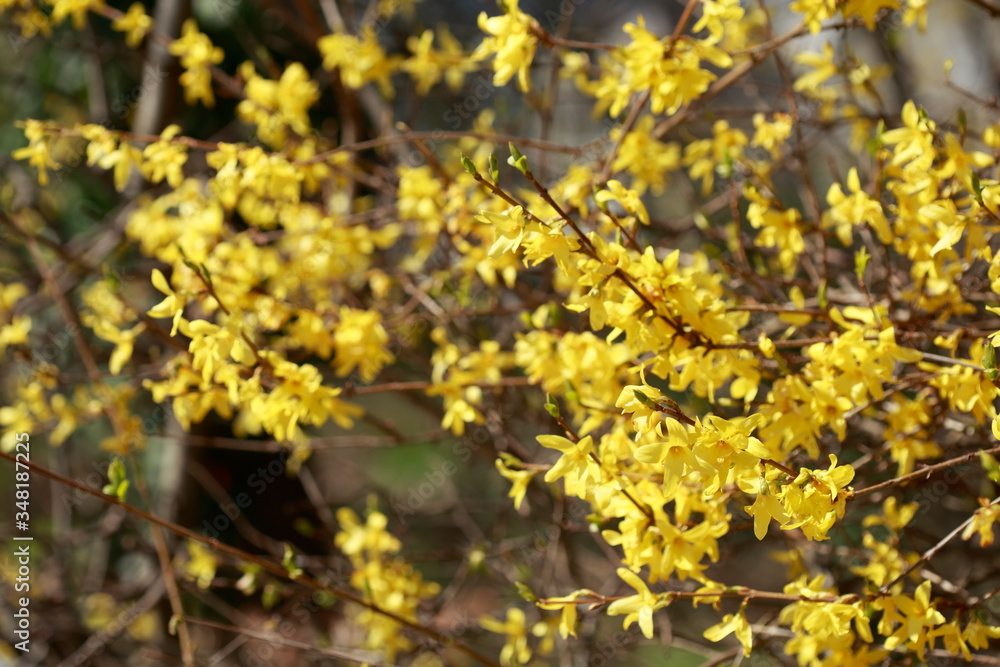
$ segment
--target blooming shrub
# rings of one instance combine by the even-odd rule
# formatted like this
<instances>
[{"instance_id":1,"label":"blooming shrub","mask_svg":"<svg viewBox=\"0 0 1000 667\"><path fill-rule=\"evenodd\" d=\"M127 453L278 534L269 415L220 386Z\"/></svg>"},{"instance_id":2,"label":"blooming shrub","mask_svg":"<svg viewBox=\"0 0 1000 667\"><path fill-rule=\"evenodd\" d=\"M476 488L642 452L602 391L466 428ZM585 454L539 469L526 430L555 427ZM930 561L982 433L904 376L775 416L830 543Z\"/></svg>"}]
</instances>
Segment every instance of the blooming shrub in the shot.
<instances>
[{"instance_id":1,"label":"blooming shrub","mask_svg":"<svg viewBox=\"0 0 1000 667\"><path fill-rule=\"evenodd\" d=\"M98 24L122 33L128 48L159 43L180 61L179 84L192 113L211 106L243 125L220 141L178 121L152 136L77 117L21 119L26 145L11 153L53 191L89 166L128 202L110 255L95 258L62 241L58 208L5 194L0 222L33 274L6 273L0 291L0 353L8 364L0 446L9 453L23 431L47 437L50 448L99 432L101 448L129 461L132 496L119 461L104 501L154 510L136 453L155 458L167 426L143 421L151 404L189 431L210 417L227 421L239 442L273 440L285 449L289 476L308 471L321 440L361 424L376 425L402 448L410 436L370 401L407 394L434 413L436 442L458 443L421 490L327 513L336 535L327 544L348 572L340 579L323 574L322 559L276 544L255 555L168 521L152 522L150 535L164 576L181 660L202 658L194 593L211 592L239 567L237 587L274 615L272 628L246 630L249 638L346 660L415 664L542 664L557 652L578 665L602 657L627 665L646 639L681 637L706 661L742 654L806 666L907 664L939 657L990 662L1000 633L994 529L1000 513L998 374L1000 263L992 238L1000 228L1000 130L995 103L960 88L945 70L940 85L971 108L946 118L888 92L889 64L862 60L860 46L881 39L925 40L928 3L922 0L800 0L792 4L689 0L664 35L638 15L610 42L568 39L570 14L531 16L512 0L480 15L471 41L456 25L421 30L421 3L378 1L362 12L323 2L329 27L285 62L266 51L227 54L195 18L168 37L137 2L124 13L97 0L2 3L25 38ZM467 475L504 500L503 521L477 515L473 497L451 501L445 520L467 534L446 575L406 549L407 523L421 520L423 502ZM275 635L302 586L320 592L350 630L317 629L306 643ZM484 581L494 593L470 623L442 626L441 611ZM63 317L75 361L68 370L46 356L42 331ZM405 109L433 92L466 97L429 125ZM567 140L558 126L581 113L564 99L586 104L592 139ZM596 654L593 638L606 636L614 621L614 655ZM995 27L999 10L977 1L967 9ZM126 285L110 269L117 261L139 277ZM185 550L168 542L171 530L189 540Z\"/></svg>"}]
</instances>

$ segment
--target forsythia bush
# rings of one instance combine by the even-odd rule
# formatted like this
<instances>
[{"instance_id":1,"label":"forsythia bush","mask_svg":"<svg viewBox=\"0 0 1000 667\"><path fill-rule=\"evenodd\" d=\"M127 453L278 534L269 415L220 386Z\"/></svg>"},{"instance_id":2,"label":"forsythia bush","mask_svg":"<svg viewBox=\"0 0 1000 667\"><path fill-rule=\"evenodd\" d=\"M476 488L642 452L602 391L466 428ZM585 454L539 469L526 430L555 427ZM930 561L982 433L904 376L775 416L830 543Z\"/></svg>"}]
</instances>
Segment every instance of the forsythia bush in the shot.
<instances>
[{"instance_id":1,"label":"forsythia bush","mask_svg":"<svg viewBox=\"0 0 1000 667\"><path fill-rule=\"evenodd\" d=\"M428 477L440 489L456 477L480 474L483 455L496 467L477 489L510 491L503 521L457 502L439 519L479 526L445 574L406 549L407 524L424 512L417 503L370 498L330 513L337 532L328 547L348 568L343 580L324 576L321 560L284 544L255 555L156 523L149 536L167 582L171 621L138 634L191 664L208 656L195 602L232 579L274 617L265 628L232 622L251 639L348 661L403 664L629 664L654 637L717 663L743 653L765 664L832 665L914 664L951 658L997 665L1000 588L994 525L1000 517L997 408L1000 283L1000 123L996 102L962 89L945 69L936 86L968 109L934 118L917 99L894 99L891 64L877 62L869 46L879 40L923 46L928 0L798 0L790 4L695 0L677 6L666 34L637 13L605 42L569 39L574 1L534 17L512 0L478 15L478 32L458 24L423 29L425 4L412 1L319 2L287 29L302 62L284 59L281 40L247 41L246 54L225 52L195 16L170 38L138 2L121 11L100 0L6 0L0 6L25 39L114 29L132 49L166 48L179 62L184 111L154 136L68 113L20 120L26 141L11 156L34 169L41 190L25 198L14 180L4 186L2 220L12 259L0 279L0 349L5 365L1 448L10 453L20 432L37 434L35 461L53 461L58 447L94 434L117 459L106 491L120 503L153 509L136 453L154 459L169 424L145 425L149 406L162 406L185 431L213 416L228 422L237 441L278 441L293 476L310 468L317 439L360 425L381 427L402 448L408 436L372 406L409 394L439 420L438 442L457 443L445 468ZM86 169L106 172L124 207L102 256L61 239L95 232L60 228L60 187ZM304 645L275 640L300 585L329 593L322 606L338 613L338 630L320 627ZM445 628L439 616L474 579L493 583L489 605L467 605L471 621ZM72 361L65 368L44 355L45 331L66 326ZM973 13L995 31L1000 10L987 3L937 0ZM117 602L99 590L74 608L82 615L100 601L109 620ZM215 118L215 137L184 118ZM123 265L140 278L125 283L116 274ZM495 519L515 537L495 540Z\"/></svg>"}]
</instances>

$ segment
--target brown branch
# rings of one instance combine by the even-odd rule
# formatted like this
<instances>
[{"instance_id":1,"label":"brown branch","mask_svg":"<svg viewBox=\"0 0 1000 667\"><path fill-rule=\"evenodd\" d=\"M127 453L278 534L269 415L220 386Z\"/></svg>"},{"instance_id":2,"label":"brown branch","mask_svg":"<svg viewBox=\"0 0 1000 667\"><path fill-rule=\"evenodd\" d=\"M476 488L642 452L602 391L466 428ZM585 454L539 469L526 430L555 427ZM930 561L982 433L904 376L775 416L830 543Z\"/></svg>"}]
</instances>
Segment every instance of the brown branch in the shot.
<instances>
[{"instance_id":1,"label":"brown branch","mask_svg":"<svg viewBox=\"0 0 1000 667\"><path fill-rule=\"evenodd\" d=\"M499 663L471 648L456 642L453 638L410 620L365 599L351 591L326 584L307 574L292 575L282 564L250 553L208 537L142 509L123 502L118 499L58 473L36 463L28 463L16 460L14 455L0 451L0 457L65 486L99 499L110 505L119 507L127 513L170 531L179 536L202 544L217 552L257 566L271 574L318 591L322 591L370 610L424 635L445 646L450 646L485 665L499 667Z\"/></svg>"},{"instance_id":2,"label":"brown branch","mask_svg":"<svg viewBox=\"0 0 1000 667\"><path fill-rule=\"evenodd\" d=\"M79 319L68 303L38 246L33 236L24 233L29 251L40 273L69 328L75 346L94 388L102 397L104 409L118 438L123 440L129 432L126 421L117 409L114 396L105 390L96 361L83 335ZM183 617L184 613L165 536L158 528L154 527L151 532L159 563L162 570L172 611L175 617ZM195 664L194 645L183 619L178 625L178 638L184 664L191 667ZM149 491L133 453L128 450L127 455L135 471L134 482L137 490L147 506L151 506Z\"/></svg>"},{"instance_id":3,"label":"brown branch","mask_svg":"<svg viewBox=\"0 0 1000 667\"><path fill-rule=\"evenodd\" d=\"M915 479L928 476L939 471L964 463L968 462L977 457L982 453L991 455L1000 453L1000 445L989 449L973 451L943 462L925 467L910 473L870 486L854 490L847 499L852 499L898 485L905 484Z\"/></svg>"},{"instance_id":4,"label":"brown branch","mask_svg":"<svg viewBox=\"0 0 1000 667\"><path fill-rule=\"evenodd\" d=\"M903 579L912 572L925 564L931 559L949 542L966 528L973 521L975 514L969 516L969 517L932 547L925 552L921 557L891 581L880 588L880 593L884 595L888 593L895 584ZM991 506L1000 503L1000 495L990 503Z\"/></svg>"}]
</instances>

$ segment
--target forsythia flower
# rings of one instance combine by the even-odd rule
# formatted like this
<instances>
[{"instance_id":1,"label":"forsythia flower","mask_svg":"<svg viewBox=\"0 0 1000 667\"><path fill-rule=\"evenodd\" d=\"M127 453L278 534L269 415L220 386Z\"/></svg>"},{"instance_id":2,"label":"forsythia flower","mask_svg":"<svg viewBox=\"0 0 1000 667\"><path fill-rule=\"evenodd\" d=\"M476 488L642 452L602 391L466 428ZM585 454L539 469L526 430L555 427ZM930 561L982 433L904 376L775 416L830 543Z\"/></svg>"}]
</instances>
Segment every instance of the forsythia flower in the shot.
<instances>
[{"instance_id":1,"label":"forsythia flower","mask_svg":"<svg viewBox=\"0 0 1000 667\"><path fill-rule=\"evenodd\" d=\"M803 52L795 56L796 63L812 68L812 71L799 77L795 82L793 87L797 91L807 91L811 93L816 92L820 85L832 76L836 74L838 70L837 65L833 62L834 54L833 46L827 41L823 46L822 55L814 52Z\"/></svg>"},{"instance_id":2,"label":"forsythia flower","mask_svg":"<svg viewBox=\"0 0 1000 667\"><path fill-rule=\"evenodd\" d=\"M528 470L516 470L508 467L508 462L503 459L499 458L494 462L499 473L512 484L512 486L507 496L513 499L515 509L519 509L524 499L529 484L538 471Z\"/></svg>"},{"instance_id":3,"label":"forsythia flower","mask_svg":"<svg viewBox=\"0 0 1000 667\"><path fill-rule=\"evenodd\" d=\"M182 167L187 160L187 148L181 144L171 141L180 131L180 127L176 125L170 125L162 131L159 141L151 143L143 150L141 167L144 174L151 183L158 183L165 179L171 187L176 188L180 186L184 179Z\"/></svg>"},{"instance_id":4,"label":"forsythia flower","mask_svg":"<svg viewBox=\"0 0 1000 667\"><path fill-rule=\"evenodd\" d=\"M852 167L848 173L847 186L851 194L847 195L838 183L831 184L827 194L827 203L832 207L823 214L823 226L835 228L839 240L847 247L851 246L854 226L867 222L873 227L882 243L888 244L892 242L893 236L880 202L869 197L862 188L856 167Z\"/></svg>"},{"instance_id":5,"label":"forsythia flower","mask_svg":"<svg viewBox=\"0 0 1000 667\"><path fill-rule=\"evenodd\" d=\"M794 11L804 14L805 22L808 25L810 32L815 33L819 32L823 21L832 17L836 10L837 3L836 0L797 0L791 4L790 8Z\"/></svg>"},{"instance_id":6,"label":"forsythia flower","mask_svg":"<svg viewBox=\"0 0 1000 667\"><path fill-rule=\"evenodd\" d=\"M872 605L875 609L883 612L882 618L878 625L878 631L887 638L884 643L886 648L892 650L905 643L907 647L915 650L918 656L922 661L929 639L929 630L944 623L946 618L931 603L930 597L932 582L925 581L917 587L913 596L898 594L875 600Z\"/></svg>"},{"instance_id":7,"label":"forsythia flower","mask_svg":"<svg viewBox=\"0 0 1000 667\"><path fill-rule=\"evenodd\" d=\"M323 67L329 70L338 69L344 85L357 90L372 81L376 82L383 95L390 98L393 93L390 77L397 68L401 59L397 56L388 57L382 48L374 31L366 27L359 37L341 33L335 33L319 39L318 46L323 57Z\"/></svg>"},{"instance_id":8,"label":"forsythia flower","mask_svg":"<svg viewBox=\"0 0 1000 667\"><path fill-rule=\"evenodd\" d=\"M273 146L282 146L286 138L288 129L303 137L309 135L310 127L308 110L320 97L319 89L302 64L295 62L288 64L277 82L260 77L255 71L252 63L248 62L241 65L240 72L246 81L245 88L247 99L241 101L237 107L237 112L244 121L255 124L261 140Z\"/></svg>"},{"instance_id":9,"label":"forsythia flower","mask_svg":"<svg viewBox=\"0 0 1000 667\"><path fill-rule=\"evenodd\" d=\"M112 26L114 29L126 33L126 44L130 47L135 48L140 44L145 36L152 27L153 21L145 12L144 6L139 2L134 2L123 16L113 21Z\"/></svg>"},{"instance_id":10,"label":"forsythia flower","mask_svg":"<svg viewBox=\"0 0 1000 667\"><path fill-rule=\"evenodd\" d=\"M208 589L214 579L218 565L218 561L213 552L199 542L188 540L187 545L190 558L184 568L184 574L190 580L196 581L199 588Z\"/></svg>"},{"instance_id":11,"label":"forsythia flower","mask_svg":"<svg viewBox=\"0 0 1000 667\"><path fill-rule=\"evenodd\" d=\"M980 539L980 546L984 548L992 545L994 541L994 524L1000 521L1000 504L991 502L985 498L979 498L980 507L976 510L971 520L962 533L962 538L967 541L978 532Z\"/></svg>"},{"instance_id":12,"label":"forsythia flower","mask_svg":"<svg viewBox=\"0 0 1000 667\"><path fill-rule=\"evenodd\" d=\"M506 621L502 621L486 616L480 618L480 626L487 631L507 636L506 641L500 655L500 663L505 666L512 666L526 664L532 656L532 652L528 644L528 631L524 612L517 608L512 608L507 611Z\"/></svg>"},{"instance_id":13,"label":"forsythia flower","mask_svg":"<svg viewBox=\"0 0 1000 667\"><path fill-rule=\"evenodd\" d=\"M75 30L81 30L84 28L87 11L95 11L105 6L104 0L51 0L50 4L53 4L52 15L52 19L54 23L59 23L68 16L72 16L72 20Z\"/></svg>"},{"instance_id":14,"label":"forsythia flower","mask_svg":"<svg viewBox=\"0 0 1000 667\"><path fill-rule=\"evenodd\" d=\"M175 336L182 319L186 299L184 295L178 293L173 290L160 270L155 268L152 273L153 286L167 297L147 312L150 317L157 318L172 317L172 323L171 336Z\"/></svg>"},{"instance_id":15,"label":"forsythia flower","mask_svg":"<svg viewBox=\"0 0 1000 667\"><path fill-rule=\"evenodd\" d=\"M344 377L354 369L359 367L363 382L370 382L384 366L392 362L394 357L386 348L389 341L388 335L381 323L381 314L374 311L362 311L343 306L339 312L339 321L334 331L333 342L336 351L335 362L338 376Z\"/></svg>"},{"instance_id":16,"label":"forsythia flower","mask_svg":"<svg viewBox=\"0 0 1000 667\"><path fill-rule=\"evenodd\" d=\"M561 478L565 478L565 485L567 494L586 497L588 483L599 483L601 479L600 466L593 460L592 456L595 452L591 436L586 436L576 443L564 437L555 435L541 435L536 437L539 443L546 447L559 450L563 454L558 461L546 474L544 478L546 482L553 482Z\"/></svg>"},{"instance_id":17,"label":"forsythia flower","mask_svg":"<svg viewBox=\"0 0 1000 667\"><path fill-rule=\"evenodd\" d=\"M646 208L636 191L627 189L619 180L608 180L607 189L598 191L594 196L596 202L604 207L608 201L614 200L619 202L629 214L633 215L642 223L648 225L650 221Z\"/></svg>"},{"instance_id":18,"label":"forsythia flower","mask_svg":"<svg viewBox=\"0 0 1000 667\"><path fill-rule=\"evenodd\" d=\"M400 542L386 530L388 523L386 515L374 509L372 501L364 524L350 508L339 508L336 517L341 529L334 537L334 543L349 559L353 570L350 580L351 586L364 594L365 599L400 618L413 622L417 622L417 609L420 602L440 593L440 587L436 583L423 581L422 575L403 559L395 555L401 548ZM397 620L365 608L352 608L353 622L365 629L363 645L366 649L382 652L388 662L394 662L398 652L412 650L413 642L403 633L404 625Z\"/></svg>"},{"instance_id":19,"label":"forsythia flower","mask_svg":"<svg viewBox=\"0 0 1000 667\"><path fill-rule=\"evenodd\" d=\"M515 206L502 213L496 213L484 210L476 219L482 222L494 225L496 235L495 240L489 250L489 254L493 256L507 252L515 251L520 245L531 222L526 219L524 209L520 206Z\"/></svg>"},{"instance_id":20,"label":"forsythia flower","mask_svg":"<svg viewBox=\"0 0 1000 667\"><path fill-rule=\"evenodd\" d=\"M47 169L59 170L60 166L52 157L52 138L47 129L47 124L41 121L29 120L24 121L24 133L29 142L27 147L14 150L11 154L14 159L28 159L29 164L37 169L39 183L43 186L48 185L49 181Z\"/></svg>"},{"instance_id":21,"label":"forsythia flower","mask_svg":"<svg viewBox=\"0 0 1000 667\"><path fill-rule=\"evenodd\" d=\"M475 61L494 56L493 64L494 74L493 82L496 87L506 85L516 73L520 89L525 92L529 90L530 84L528 74L534 55L538 40L535 34L539 27L536 21L519 9L519 0L506 0L502 6L505 14L490 18L485 12L479 13L478 24L481 30L488 35L472 54L471 59Z\"/></svg>"},{"instance_id":22,"label":"forsythia flower","mask_svg":"<svg viewBox=\"0 0 1000 667\"><path fill-rule=\"evenodd\" d=\"M191 104L201 100L206 107L213 107L215 102L211 81L211 67L222 62L224 58L224 53L221 48L214 46L209 38L198 30L197 22L193 19L187 19L183 25L181 38L174 40L169 47L170 53L180 57L181 66L186 70L180 77L180 83L184 86L186 103Z\"/></svg>"},{"instance_id":23,"label":"forsythia flower","mask_svg":"<svg viewBox=\"0 0 1000 667\"><path fill-rule=\"evenodd\" d=\"M703 636L710 641L717 642L730 634L734 633L742 646L744 655L749 656L752 649L752 637L751 628L744 613L741 611L736 614L726 614L720 623L707 629L703 632Z\"/></svg>"},{"instance_id":24,"label":"forsythia flower","mask_svg":"<svg viewBox=\"0 0 1000 667\"><path fill-rule=\"evenodd\" d=\"M607 610L608 615L626 615L622 625L626 630L632 623L637 621L644 636L650 639L653 637L653 614L656 610L668 606L671 600L670 593L658 594L652 593L644 582L634 573L626 568L618 568L617 575L636 591L636 594L612 601Z\"/></svg>"},{"instance_id":25,"label":"forsythia flower","mask_svg":"<svg viewBox=\"0 0 1000 667\"><path fill-rule=\"evenodd\" d=\"M417 83L416 91L418 95L426 95L434 85L444 77L452 90L459 90L467 73L475 70L475 63L463 51L460 44L446 28L440 28L437 33L437 40L443 48L439 51L431 47L435 37L433 30L426 30L418 37L413 35L407 39L407 47L413 55L402 62L401 69L409 74Z\"/></svg>"}]
</instances>

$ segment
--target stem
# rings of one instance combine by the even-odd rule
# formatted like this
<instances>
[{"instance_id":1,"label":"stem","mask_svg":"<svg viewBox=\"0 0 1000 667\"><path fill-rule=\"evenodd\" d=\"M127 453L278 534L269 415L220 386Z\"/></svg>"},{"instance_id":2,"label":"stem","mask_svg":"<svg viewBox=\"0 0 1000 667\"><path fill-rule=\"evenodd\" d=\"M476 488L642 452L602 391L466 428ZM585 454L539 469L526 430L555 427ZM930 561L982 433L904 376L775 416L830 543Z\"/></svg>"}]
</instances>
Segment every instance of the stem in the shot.
<instances>
[{"instance_id":1,"label":"stem","mask_svg":"<svg viewBox=\"0 0 1000 667\"><path fill-rule=\"evenodd\" d=\"M950 541L967 527L973 520L975 515L970 515L967 519L944 537L936 544L928 550L914 563L890 582L886 584L880 589L880 593L884 595L888 593L895 584L903 579L912 572L925 564L932 558ZM1000 503L1000 495L990 503L991 506Z\"/></svg>"},{"instance_id":2,"label":"stem","mask_svg":"<svg viewBox=\"0 0 1000 667\"><path fill-rule=\"evenodd\" d=\"M126 421L118 411L115 398L102 383L101 374L94 356L83 336L83 329L78 317L69 304L32 234L19 229L24 237L31 256L70 330L74 344L96 393L102 397L105 413L108 417L117 438L124 442L129 434L129 428ZM195 650L188 628L183 621L184 611L171 560L171 556L163 532L155 525L151 531L157 557L163 574L167 593L173 615L182 619L177 627L182 660L185 666L193 666L195 662ZM127 456L135 471L136 488L146 505L152 507L149 491L132 451L128 449Z\"/></svg>"},{"instance_id":3,"label":"stem","mask_svg":"<svg viewBox=\"0 0 1000 667\"><path fill-rule=\"evenodd\" d=\"M217 552L257 566L271 574L318 591L323 591L387 617L446 646L450 646L489 667L500 667L496 661L467 646L458 643L452 638L381 607L348 590L325 584L307 574L293 576L282 564L244 551L200 534L194 531L141 509L122 502L118 499L53 471L36 463L26 463L15 459L14 455L0 451L0 458L26 467L31 471L70 488L80 491L122 509L128 513L174 533L179 536L202 544Z\"/></svg>"},{"instance_id":4,"label":"stem","mask_svg":"<svg viewBox=\"0 0 1000 667\"><path fill-rule=\"evenodd\" d=\"M982 453L989 454L1000 454L1000 445L989 449L974 451L937 464L931 465L905 475L854 491L850 494L849 499L851 499L870 494L883 489L906 483L914 479L925 477L937 472L971 460L977 457Z\"/></svg>"}]
</instances>

